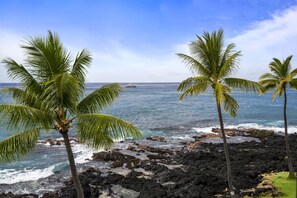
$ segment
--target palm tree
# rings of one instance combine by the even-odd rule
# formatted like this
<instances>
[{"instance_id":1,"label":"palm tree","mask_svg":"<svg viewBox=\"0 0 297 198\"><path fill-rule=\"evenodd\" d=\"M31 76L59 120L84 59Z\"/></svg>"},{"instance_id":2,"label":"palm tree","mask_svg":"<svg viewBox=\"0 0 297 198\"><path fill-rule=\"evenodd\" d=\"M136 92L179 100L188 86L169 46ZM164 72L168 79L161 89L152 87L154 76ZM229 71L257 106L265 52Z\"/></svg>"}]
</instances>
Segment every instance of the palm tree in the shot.
<instances>
[{"instance_id":1,"label":"palm tree","mask_svg":"<svg viewBox=\"0 0 297 198\"><path fill-rule=\"evenodd\" d=\"M297 75L297 69L296 69L292 71L291 63L292 56L288 56L282 63L279 59L273 57L273 61L269 64L269 67L271 71L271 73L266 73L261 76L260 79L259 83L263 86L263 88L262 92L265 92L271 89L275 89L273 94L272 96L272 100L274 100L276 95L280 96L284 95L284 107L283 114L284 118L285 140L286 152L289 171L289 177L294 177L294 172L290 150L288 138L287 121L287 112L286 114L287 106L287 91L288 85L292 88L297 89L297 78L294 77Z\"/></svg>"},{"instance_id":2,"label":"palm tree","mask_svg":"<svg viewBox=\"0 0 297 198\"><path fill-rule=\"evenodd\" d=\"M202 36L197 36L197 40L190 43L189 45L191 56L179 53L177 54L189 68L196 76L190 77L183 81L181 83L177 89L179 91L184 91L180 97L181 100L188 96L198 95L204 92L209 88L212 88L216 103L221 131L224 145L224 152L226 160L228 185L231 197L235 197L234 188L232 184L231 167L228 148L224 128L221 106L223 106L225 110L229 112L232 117L235 117L239 106L237 102L230 94L233 88L237 88L248 91L249 90L257 91L259 87L257 83L243 79L237 78L230 78L231 74L238 68L238 59L241 54L241 51L234 52L235 44L230 44L224 49L223 29L221 29L212 33L205 32Z\"/></svg>"},{"instance_id":3,"label":"palm tree","mask_svg":"<svg viewBox=\"0 0 297 198\"><path fill-rule=\"evenodd\" d=\"M49 31L46 38L36 37L28 37L26 43L21 46L25 51L27 56L24 65L19 64L12 59L8 58L2 61L6 67L9 75L12 79L17 80L22 84L22 88L6 88L1 91L11 94L15 100L16 104L0 104L0 119L10 129L15 130L17 134L0 141L0 162L8 162L19 159L26 154L33 150L39 138L41 132L58 132L63 138L67 153L73 181L79 198L84 197L83 190L77 174L75 162L68 135L74 130L82 143L86 143L96 148L103 147L108 147L112 145L116 139L121 139L128 136L141 137L139 130L131 124L119 118L109 115L101 113L104 108L111 104L118 97L122 90L120 84L107 84L87 95L85 93L86 70L91 64L91 55L87 50L83 50L72 60L70 55L63 46L56 34Z\"/></svg>"}]
</instances>

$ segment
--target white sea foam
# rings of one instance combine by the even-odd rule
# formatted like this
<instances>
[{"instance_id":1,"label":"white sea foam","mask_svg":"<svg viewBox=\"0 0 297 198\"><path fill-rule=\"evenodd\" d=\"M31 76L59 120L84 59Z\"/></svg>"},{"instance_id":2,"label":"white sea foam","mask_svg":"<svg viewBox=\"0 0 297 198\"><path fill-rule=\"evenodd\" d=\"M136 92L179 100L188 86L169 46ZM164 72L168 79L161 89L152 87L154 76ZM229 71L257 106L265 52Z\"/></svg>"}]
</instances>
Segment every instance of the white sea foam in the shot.
<instances>
[{"instance_id":1,"label":"white sea foam","mask_svg":"<svg viewBox=\"0 0 297 198\"><path fill-rule=\"evenodd\" d=\"M19 182L29 181L33 180L37 180L41 178L45 178L50 176L51 175L55 173L53 171L55 167L54 165L44 169L22 169L24 170L7 169L1 170L0 175L0 184L11 184Z\"/></svg>"},{"instance_id":2,"label":"white sea foam","mask_svg":"<svg viewBox=\"0 0 297 198\"><path fill-rule=\"evenodd\" d=\"M208 127L196 128L196 127L192 129L195 131L199 133L213 133L212 130L212 128L215 128L217 126L211 126L213 127Z\"/></svg>"},{"instance_id":3,"label":"white sea foam","mask_svg":"<svg viewBox=\"0 0 297 198\"><path fill-rule=\"evenodd\" d=\"M247 123L236 125L225 125L225 128L242 129L251 129L249 128L262 129L271 130L275 132L279 132L284 133L284 129L282 125L284 123L281 121L277 121L275 122L266 124L268 125L263 125L255 123ZM219 126L210 126L212 127L197 128L193 128L196 132L201 133L212 133L212 128L216 128ZM292 134L297 132L297 126L289 126L288 129L288 133Z\"/></svg>"},{"instance_id":4,"label":"white sea foam","mask_svg":"<svg viewBox=\"0 0 297 198\"><path fill-rule=\"evenodd\" d=\"M88 159L92 159L92 156L94 152L99 152L103 150L104 149L97 149L97 150L90 147L86 145L80 144L73 144L73 145L72 149L75 156L76 154L75 161L78 164L82 164L88 162L87 158Z\"/></svg>"}]
</instances>

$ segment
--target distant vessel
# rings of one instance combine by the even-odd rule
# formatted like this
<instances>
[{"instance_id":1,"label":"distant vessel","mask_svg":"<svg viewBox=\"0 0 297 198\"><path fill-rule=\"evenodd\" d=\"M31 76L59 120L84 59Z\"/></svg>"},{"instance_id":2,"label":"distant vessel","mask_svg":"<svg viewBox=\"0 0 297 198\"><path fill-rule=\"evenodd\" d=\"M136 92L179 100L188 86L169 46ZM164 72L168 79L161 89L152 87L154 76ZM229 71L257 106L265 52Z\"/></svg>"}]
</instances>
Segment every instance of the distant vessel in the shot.
<instances>
[{"instance_id":1,"label":"distant vessel","mask_svg":"<svg viewBox=\"0 0 297 198\"><path fill-rule=\"evenodd\" d=\"M136 88L136 85L129 83L129 84L124 87L128 88Z\"/></svg>"}]
</instances>

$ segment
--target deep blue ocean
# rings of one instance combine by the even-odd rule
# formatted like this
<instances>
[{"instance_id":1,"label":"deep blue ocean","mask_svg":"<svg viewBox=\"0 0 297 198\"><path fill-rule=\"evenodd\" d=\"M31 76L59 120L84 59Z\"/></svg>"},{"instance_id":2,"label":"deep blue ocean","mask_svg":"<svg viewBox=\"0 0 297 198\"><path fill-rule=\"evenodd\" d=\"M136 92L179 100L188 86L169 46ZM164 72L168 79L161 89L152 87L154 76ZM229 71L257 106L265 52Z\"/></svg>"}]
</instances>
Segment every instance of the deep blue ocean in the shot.
<instances>
[{"instance_id":1,"label":"deep blue ocean","mask_svg":"<svg viewBox=\"0 0 297 198\"><path fill-rule=\"evenodd\" d=\"M164 136L169 139L189 139L194 135L201 132L210 132L212 127L218 127L218 119L216 107L212 92L209 90L204 94L180 101L178 96L182 93L175 91L179 83L135 83L136 88L125 88L121 95L111 107L107 108L104 112L119 117L128 121L139 127L144 136L159 135ZM42 193L43 190L48 190L49 185L44 185L46 189L42 189L40 182L36 183L38 179L61 174L63 171L65 178L69 172L67 166L67 157L63 146L51 146L42 144L38 144L35 151L27 156L22 161L5 164L0 164L0 192L6 191L21 192L29 192ZM238 102L240 106L237 117L232 119L226 112L223 116L226 127L239 128L262 128L271 129L277 132L283 132L283 98L276 98L273 103L271 97L272 93L268 93L260 96L256 93L236 91L232 95ZM289 90L287 94L288 96L288 112L287 110L289 129L289 133L293 133L297 132L297 91ZM92 164L84 159L91 158L93 149L77 144L72 147L76 157L76 161L82 169L87 166ZM0 140L5 138L15 133L5 130L5 122L0 127ZM91 92L104 84L101 83L89 83L86 91ZM13 103L10 95L6 96L0 95L0 103ZM60 138L55 134L44 134L41 139ZM0 88L6 87L17 86L16 84L1 84Z\"/></svg>"}]
</instances>

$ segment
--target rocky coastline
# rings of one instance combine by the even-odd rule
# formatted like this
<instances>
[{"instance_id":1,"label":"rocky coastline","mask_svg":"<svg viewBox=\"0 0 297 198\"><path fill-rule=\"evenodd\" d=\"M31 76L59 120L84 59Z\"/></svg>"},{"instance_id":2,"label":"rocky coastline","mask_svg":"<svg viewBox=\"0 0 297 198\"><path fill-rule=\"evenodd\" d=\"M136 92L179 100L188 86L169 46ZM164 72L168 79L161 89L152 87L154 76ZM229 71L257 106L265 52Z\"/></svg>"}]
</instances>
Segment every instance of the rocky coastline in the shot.
<instances>
[{"instance_id":1,"label":"rocky coastline","mask_svg":"<svg viewBox=\"0 0 297 198\"><path fill-rule=\"evenodd\" d=\"M126 198L141 197L146 198L155 197L228 197L226 190L227 185L223 147L221 143L217 142L220 138L220 129L213 129L213 134L203 134L193 137L193 141L189 142L181 142L177 149L147 145L139 141L135 142L131 142L127 148L123 149L114 148L113 150L93 154L93 160L111 162L110 168L102 169L97 169L91 168L83 172L79 176L84 189L85 197L128 197ZM242 130L238 129L225 129L229 139L246 137L251 139L229 144L230 155L232 166L232 172L236 193L241 197L247 196L256 197L261 193L265 192L269 192L276 196L275 191L272 186L266 185L258 186L262 178L261 174L282 171L287 171L287 165L285 157L285 150L284 137L267 130L246 129ZM72 198L76 197L76 192L71 178L57 191L44 194L42 198L55 198L59 197L68 198ZM293 160L297 158L297 134L293 134L289 136ZM35 194L21 195L15 195L11 193L0 193L0 198L31 197L39 197ZM148 141L154 141L162 143L166 143L167 140L163 137L150 137Z\"/></svg>"}]
</instances>

